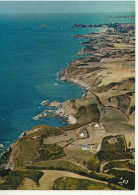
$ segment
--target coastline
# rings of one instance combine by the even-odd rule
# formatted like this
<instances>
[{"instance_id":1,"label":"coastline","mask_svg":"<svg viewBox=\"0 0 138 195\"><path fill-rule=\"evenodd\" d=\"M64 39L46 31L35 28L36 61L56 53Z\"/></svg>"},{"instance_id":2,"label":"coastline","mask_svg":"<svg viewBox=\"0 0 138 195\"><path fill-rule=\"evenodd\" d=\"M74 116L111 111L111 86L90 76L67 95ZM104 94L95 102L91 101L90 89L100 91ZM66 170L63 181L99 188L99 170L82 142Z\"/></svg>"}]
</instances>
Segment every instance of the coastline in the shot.
<instances>
[{"instance_id":1,"label":"coastline","mask_svg":"<svg viewBox=\"0 0 138 195\"><path fill-rule=\"evenodd\" d=\"M91 127L95 135L96 128L95 125L98 124L99 131L101 135L96 141L96 146L99 145L104 136L111 135L118 135L118 133L125 135L128 138L127 143L131 142L129 141L130 129L133 134L132 143L134 138L135 132L134 128L135 104L135 56L134 52L135 50L134 46L135 40L133 39L134 33L134 25L122 24L117 24L117 28L112 26L105 29L106 30L96 34L96 33L85 35L83 36L91 40L84 42L84 48L78 53L85 55L95 55L79 58L68 64L67 68L63 69L59 74L60 75L59 80L64 81L69 81L81 86L86 90L82 98L68 100L60 103L56 102L51 107L57 107L57 113L60 117L64 118L68 117L67 121L74 121L65 127L50 127L46 125L41 125L34 127L10 147L9 152L5 157L6 160L9 164L4 167L9 168L23 168L29 165L31 165L38 160L41 161L54 159L57 154L53 153L54 148L48 150L52 150L52 157L46 157L48 144L54 144L53 139L58 146L55 137L64 135L68 137L68 133L84 129L89 132ZM66 158L69 159L70 155L69 151L66 149L71 142L64 146L60 143L58 147L58 155L57 159L62 159ZM124 35L120 33L123 28L128 28L128 36L131 32L132 39L128 41ZM71 156L71 158L76 164L77 160ZM29 146L30 153L26 151ZM116 43L118 39L120 42ZM64 147L65 148L65 155L64 153ZM97 45L97 39L99 44ZM70 137L68 138L72 139L74 138ZM95 150L98 152L99 149ZM81 159L80 164L82 165ZM67 157L65 157L66 153Z\"/></svg>"}]
</instances>

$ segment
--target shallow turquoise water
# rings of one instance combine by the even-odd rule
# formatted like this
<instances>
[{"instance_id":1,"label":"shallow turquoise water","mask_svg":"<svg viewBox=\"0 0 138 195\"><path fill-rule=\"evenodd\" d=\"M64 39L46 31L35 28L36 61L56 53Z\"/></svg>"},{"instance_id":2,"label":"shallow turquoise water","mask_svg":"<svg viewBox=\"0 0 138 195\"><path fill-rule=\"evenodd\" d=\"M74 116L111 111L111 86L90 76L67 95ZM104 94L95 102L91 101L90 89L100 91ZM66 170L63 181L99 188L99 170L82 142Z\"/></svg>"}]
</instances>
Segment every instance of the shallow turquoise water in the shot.
<instances>
[{"instance_id":1,"label":"shallow turquoise water","mask_svg":"<svg viewBox=\"0 0 138 195\"><path fill-rule=\"evenodd\" d=\"M73 83L61 82L55 79L57 79L56 73L67 66L67 63L77 58L76 53L83 47L77 44L83 41L72 37L73 34L83 34L93 32L98 32L98 29L74 29L70 28L76 23L87 24L101 24L113 22L130 23L134 23L134 18L104 18L109 14L36 14L27 14L25 15L0 15L0 60L0 83L1 81L0 90L0 141L4 146L5 148L18 139L18 136L23 132L38 124L47 124L53 126L62 126L67 125L59 118L47 118L36 121L31 119L45 109L39 104L45 99L50 101L57 100L61 102L73 98L81 97L84 90L77 86L71 84ZM43 24L49 26L46 28L39 28ZM121 15L120 13L115 15ZM53 84L57 83L57 85Z\"/></svg>"}]
</instances>

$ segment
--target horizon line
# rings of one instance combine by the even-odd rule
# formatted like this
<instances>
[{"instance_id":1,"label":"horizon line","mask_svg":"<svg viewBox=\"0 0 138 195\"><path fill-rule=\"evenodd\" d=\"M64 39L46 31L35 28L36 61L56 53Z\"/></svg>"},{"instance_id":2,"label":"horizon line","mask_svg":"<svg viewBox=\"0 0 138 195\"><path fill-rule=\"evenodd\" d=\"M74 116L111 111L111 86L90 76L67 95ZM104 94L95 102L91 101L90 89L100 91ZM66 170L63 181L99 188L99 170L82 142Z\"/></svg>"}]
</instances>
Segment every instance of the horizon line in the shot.
<instances>
[{"instance_id":1,"label":"horizon line","mask_svg":"<svg viewBox=\"0 0 138 195\"><path fill-rule=\"evenodd\" d=\"M109 13L109 14L112 13L110 14L119 13L131 13L135 15L135 12L51 12L47 13L43 12L24 12L14 13L11 12L7 13L0 13L1 14L77 14L81 13L82 14L87 14L100 13L100 14Z\"/></svg>"}]
</instances>

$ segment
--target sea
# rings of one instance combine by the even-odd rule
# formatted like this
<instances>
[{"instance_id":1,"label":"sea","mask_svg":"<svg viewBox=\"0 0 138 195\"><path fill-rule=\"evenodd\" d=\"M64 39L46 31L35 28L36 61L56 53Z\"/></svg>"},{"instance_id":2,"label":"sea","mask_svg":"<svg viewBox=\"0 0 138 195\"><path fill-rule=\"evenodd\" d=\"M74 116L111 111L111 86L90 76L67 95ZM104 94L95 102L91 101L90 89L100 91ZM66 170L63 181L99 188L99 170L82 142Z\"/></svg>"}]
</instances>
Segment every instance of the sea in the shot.
<instances>
[{"instance_id":1,"label":"sea","mask_svg":"<svg viewBox=\"0 0 138 195\"><path fill-rule=\"evenodd\" d=\"M71 27L75 24L95 24L118 23L135 23L135 18L125 18L121 17L117 18L113 16L134 16L134 13L75 13L57 14L51 13L53 14L0 14L0 144L3 144L4 148L0 152L1 153L9 148L10 145L15 142L24 131L27 131L36 125L45 124L52 126L64 126L68 124L58 117L33 120L33 117L39 114L46 109L41 103L44 100L49 100L50 102L56 100L60 102L66 101L68 99L79 98L84 94L84 90L81 87L69 82L62 82L57 79L57 73L67 67L68 63L78 58L77 53L83 46L79 44L84 40L71 37L77 34L83 34L95 32L100 32L100 29L93 28L77 29Z\"/></svg>"}]
</instances>

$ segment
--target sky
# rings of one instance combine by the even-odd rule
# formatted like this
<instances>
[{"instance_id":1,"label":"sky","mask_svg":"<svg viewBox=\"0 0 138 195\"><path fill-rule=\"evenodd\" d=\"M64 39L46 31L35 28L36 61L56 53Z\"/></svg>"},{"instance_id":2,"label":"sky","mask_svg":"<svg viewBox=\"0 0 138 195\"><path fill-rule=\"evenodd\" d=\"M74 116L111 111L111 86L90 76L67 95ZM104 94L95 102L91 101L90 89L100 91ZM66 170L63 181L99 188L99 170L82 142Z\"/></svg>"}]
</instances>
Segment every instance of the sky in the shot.
<instances>
[{"instance_id":1,"label":"sky","mask_svg":"<svg viewBox=\"0 0 138 195\"><path fill-rule=\"evenodd\" d=\"M11 13L15 14L20 13L83 13L108 12L112 13L115 12L135 12L135 2L131 0L132 1L0 1L0 13Z\"/></svg>"}]
</instances>

